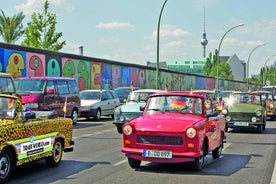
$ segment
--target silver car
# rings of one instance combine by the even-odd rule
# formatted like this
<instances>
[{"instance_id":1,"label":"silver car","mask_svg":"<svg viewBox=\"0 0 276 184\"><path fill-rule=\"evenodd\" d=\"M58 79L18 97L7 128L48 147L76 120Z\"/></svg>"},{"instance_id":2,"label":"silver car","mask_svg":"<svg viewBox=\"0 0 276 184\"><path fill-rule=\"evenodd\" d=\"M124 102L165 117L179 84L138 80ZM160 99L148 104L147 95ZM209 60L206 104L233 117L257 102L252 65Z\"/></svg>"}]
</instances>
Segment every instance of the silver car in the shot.
<instances>
[{"instance_id":1,"label":"silver car","mask_svg":"<svg viewBox=\"0 0 276 184\"><path fill-rule=\"evenodd\" d=\"M108 116L110 115L113 119L114 117L114 109L120 105L119 97L117 95L113 90L84 90L80 92L81 106L81 110L80 117L84 117L88 119L92 117L96 120L100 120L102 115L103 116Z\"/></svg>"}]
</instances>

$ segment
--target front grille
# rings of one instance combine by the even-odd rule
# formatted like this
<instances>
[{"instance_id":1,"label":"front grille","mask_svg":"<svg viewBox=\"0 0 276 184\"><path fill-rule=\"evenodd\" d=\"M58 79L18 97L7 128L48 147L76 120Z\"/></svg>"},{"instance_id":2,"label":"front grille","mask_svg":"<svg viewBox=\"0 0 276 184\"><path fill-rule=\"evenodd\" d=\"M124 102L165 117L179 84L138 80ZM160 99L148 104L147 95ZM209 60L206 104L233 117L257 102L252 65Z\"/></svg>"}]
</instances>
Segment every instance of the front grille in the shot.
<instances>
[{"instance_id":1,"label":"front grille","mask_svg":"<svg viewBox=\"0 0 276 184\"><path fill-rule=\"evenodd\" d=\"M137 143L146 144L150 144L167 145L181 145L183 144L182 137L174 136L159 136L143 135L138 135L136 141Z\"/></svg>"},{"instance_id":2,"label":"front grille","mask_svg":"<svg viewBox=\"0 0 276 184\"><path fill-rule=\"evenodd\" d=\"M236 120L241 121L251 121L251 118L257 115L254 113L243 113L239 112L237 113L230 113L229 115L231 116L231 120L234 121L238 121Z\"/></svg>"}]
</instances>

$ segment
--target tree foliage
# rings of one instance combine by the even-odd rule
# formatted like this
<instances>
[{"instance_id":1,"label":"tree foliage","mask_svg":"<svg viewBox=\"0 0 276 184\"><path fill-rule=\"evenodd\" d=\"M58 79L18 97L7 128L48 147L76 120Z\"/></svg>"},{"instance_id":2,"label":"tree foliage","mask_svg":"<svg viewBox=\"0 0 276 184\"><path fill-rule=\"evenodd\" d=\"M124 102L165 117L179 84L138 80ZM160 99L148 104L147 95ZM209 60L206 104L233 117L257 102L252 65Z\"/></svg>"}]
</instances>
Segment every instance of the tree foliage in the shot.
<instances>
[{"instance_id":1,"label":"tree foliage","mask_svg":"<svg viewBox=\"0 0 276 184\"><path fill-rule=\"evenodd\" d=\"M49 7L49 3L48 0L46 0L43 6L44 7L44 11L42 13L38 13L34 12L31 16L31 21L27 23L27 27L24 35L25 39L23 40L22 45L25 46L37 48L41 48L54 51L57 51L63 48L64 45L66 44L65 41L59 41L59 40L62 36L62 32L56 32L56 23L57 25L56 15L52 13L48 12Z\"/></svg>"},{"instance_id":2,"label":"tree foliage","mask_svg":"<svg viewBox=\"0 0 276 184\"><path fill-rule=\"evenodd\" d=\"M213 77L217 77L217 74L219 78L223 78L231 80L233 80L233 76L231 68L228 62L222 62L218 63L218 52L219 51L215 50L215 54L210 53L208 58L206 58L206 62L204 68L204 75Z\"/></svg>"},{"instance_id":3,"label":"tree foliage","mask_svg":"<svg viewBox=\"0 0 276 184\"><path fill-rule=\"evenodd\" d=\"M23 25L22 22L25 17L25 15L21 12L11 17L7 17L1 9L0 22L0 34L5 42L10 44L11 43L15 43L24 33Z\"/></svg>"}]
</instances>

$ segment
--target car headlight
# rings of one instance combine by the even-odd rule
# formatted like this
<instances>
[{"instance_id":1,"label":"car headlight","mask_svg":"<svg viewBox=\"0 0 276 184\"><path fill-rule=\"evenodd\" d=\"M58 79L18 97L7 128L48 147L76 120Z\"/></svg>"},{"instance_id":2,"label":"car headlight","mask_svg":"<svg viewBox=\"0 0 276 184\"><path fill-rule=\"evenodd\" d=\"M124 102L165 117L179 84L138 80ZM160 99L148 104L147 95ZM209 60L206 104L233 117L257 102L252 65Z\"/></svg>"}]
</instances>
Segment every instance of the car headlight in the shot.
<instances>
[{"instance_id":1,"label":"car headlight","mask_svg":"<svg viewBox=\"0 0 276 184\"><path fill-rule=\"evenodd\" d=\"M256 117L252 117L251 120L254 124L257 120L257 118Z\"/></svg>"},{"instance_id":2,"label":"car headlight","mask_svg":"<svg viewBox=\"0 0 276 184\"><path fill-rule=\"evenodd\" d=\"M273 108L275 106L272 104L270 104L270 108Z\"/></svg>"},{"instance_id":3,"label":"car headlight","mask_svg":"<svg viewBox=\"0 0 276 184\"><path fill-rule=\"evenodd\" d=\"M116 108L114 111L115 114L119 114L120 112L120 108Z\"/></svg>"},{"instance_id":4,"label":"car headlight","mask_svg":"<svg viewBox=\"0 0 276 184\"><path fill-rule=\"evenodd\" d=\"M133 131L133 128L129 125L127 125L123 127L123 133L126 135L131 135Z\"/></svg>"},{"instance_id":5,"label":"car headlight","mask_svg":"<svg viewBox=\"0 0 276 184\"><path fill-rule=\"evenodd\" d=\"M259 116L263 115L262 114L260 110L258 110L257 112L256 110L256 115Z\"/></svg>"},{"instance_id":6,"label":"car headlight","mask_svg":"<svg viewBox=\"0 0 276 184\"><path fill-rule=\"evenodd\" d=\"M186 136L190 138L194 138L196 135L196 129L194 128L188 128L186 132Z\"/></svg>"},{"instance_id":7,"label":"car headlight","mask_svg":"<svg viewBox=\"0 0 276 184\"><path fill-rule=\"evenodd\" d=\"M226 115L228 111L225 109L223 109L222 112L222 114Z\"/></svg>"},{"instance_id":8,"label":"car headlight","mask_svg":"<svg viewBox=\"0 0 276 184\"><path fill-rule=\"evenodd\" d=\"M225 120L228 122L232 119L231 118L230 116L226 116Z\"/></svg>"},{"instance_id":9,"label":"car headlight","mask_svg":"<svg viewBox=\"0 0 276 184\"><path fill-rule=\"evenodd\" d=\"M123 122L125 121L125 117L124 116L120 116L120 121Z\"/></svg>"}]
</instances>

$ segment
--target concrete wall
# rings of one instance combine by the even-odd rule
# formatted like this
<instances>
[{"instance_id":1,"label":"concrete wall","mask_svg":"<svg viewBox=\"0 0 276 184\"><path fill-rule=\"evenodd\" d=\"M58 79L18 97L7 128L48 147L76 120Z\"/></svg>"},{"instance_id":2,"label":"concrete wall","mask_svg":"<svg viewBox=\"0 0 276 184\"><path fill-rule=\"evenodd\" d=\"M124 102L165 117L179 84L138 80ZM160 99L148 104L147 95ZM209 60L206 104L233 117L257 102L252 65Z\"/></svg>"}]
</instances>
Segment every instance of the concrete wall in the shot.
<instances>
[{"instance_id":1,"label":"concrete wall","mask_svg":"<svg viewBox=\"0 0 276 184\"><path fill-rule=\"evenodd\" d=\"M132 84L141 88L156 88L156 71L154 67L150 67L122 62L108 60L71 54L58 52L54 52L41 49L36 49L14 45L0 43L0 71L12 74L14 78L25 76L61 76L77 78L77 79L80 90L87 89L113 89L120 86L129 86ZM216 80L215 78L169 71L164 69L160 69L160 78L159 85L161 89L164 89L167 83L169 90L190 90L190 86L194 89L209 89L211 90L215 88ZM219 82L220 89L227 90L233 89L240 90L247 90L246 83L238 81L232 81L221 79ZM260 89L259 86L251 84L251 89Z\"/></svg>"}]
</instances>

